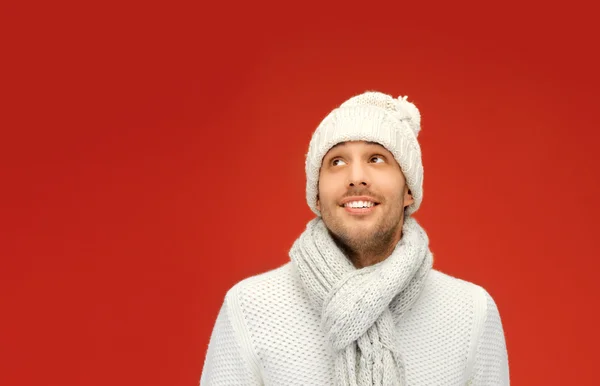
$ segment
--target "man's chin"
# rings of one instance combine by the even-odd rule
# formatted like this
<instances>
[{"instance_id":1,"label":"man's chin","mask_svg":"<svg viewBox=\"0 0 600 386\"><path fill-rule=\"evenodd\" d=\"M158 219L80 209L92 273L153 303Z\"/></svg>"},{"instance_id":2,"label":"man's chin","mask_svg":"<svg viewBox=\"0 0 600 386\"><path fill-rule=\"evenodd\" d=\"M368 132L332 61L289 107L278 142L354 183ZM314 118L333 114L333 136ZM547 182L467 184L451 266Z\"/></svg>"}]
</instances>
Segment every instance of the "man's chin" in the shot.
<instances>
[{"instance_id":1,"label":"man's chin","mask_svg":"<svg viewBox=\"0 0 600 386\"><path fill-rule=\"evenodd\" d=\"M367 244L372 242L376 235L372 227L354 227L350 229L345 229L342 233L342 238L349 246L356 247Z\"/></svg>"},{"instance_id":2,"label":"man's chin","mask_svg":"<svg viewBox=\"0 0 600 386\"><path fill-rule=\"evenodd\" d=\"M377 221L373 218L369 219L365 218L350 218L350 219L341 217L333 218L327 216L322 218L328 229L340 237L346 240L360 240L361 244L364 240L368 240L376 237L378 226Z\"/></svg>"}]
</instances>

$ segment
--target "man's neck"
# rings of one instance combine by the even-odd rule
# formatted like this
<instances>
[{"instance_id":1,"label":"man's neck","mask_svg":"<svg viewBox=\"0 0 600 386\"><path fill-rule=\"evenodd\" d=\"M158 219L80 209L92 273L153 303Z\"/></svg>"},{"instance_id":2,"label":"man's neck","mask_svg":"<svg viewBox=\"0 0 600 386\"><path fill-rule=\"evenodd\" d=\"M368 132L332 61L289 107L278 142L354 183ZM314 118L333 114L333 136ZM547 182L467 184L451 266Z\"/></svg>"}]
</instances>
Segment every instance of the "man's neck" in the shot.
<instances>
[{"instance_id":1,"label":"man's neck","mask_svg":"<svg viewBox=\"0 0 600 386\"><path fill-rule=\"evenodd\" d=\"M395 245L395 244L389 246L386 250L379 253L348 253L348 258L358 270L381 262L388 258L391 254L394 249Z\"/></svg>"},{"instance_id":2,"label":"man's neck","mask_svg":"<svg viewBox=\"0 0 600 386\"><path fill-rule=\"evenodd\" d=\"M364 268L381 262L388 258L391 255L402 236L401 230L397 236L392 239L392 241L379 250L375 250L371 249L367 251L352 251L348 250L344 251L349 259L357 269Z\"/></svg>"},{"instance_id":3,"label":"man's neck","mask_svg":"<svg viewBox=\"0 0 600 386\"><path fill-rule=\"evenodd\" d=\"M333 239L354 266L358 269L364 268L381 262L389 257L402 237L402 223L401 223L397 232L390 240L374 247L373 245L369 246L364 246L365 248L358 249L353 249L347 244L343 242L339 238L332 234Z\"/></svg>"}]
</instances>

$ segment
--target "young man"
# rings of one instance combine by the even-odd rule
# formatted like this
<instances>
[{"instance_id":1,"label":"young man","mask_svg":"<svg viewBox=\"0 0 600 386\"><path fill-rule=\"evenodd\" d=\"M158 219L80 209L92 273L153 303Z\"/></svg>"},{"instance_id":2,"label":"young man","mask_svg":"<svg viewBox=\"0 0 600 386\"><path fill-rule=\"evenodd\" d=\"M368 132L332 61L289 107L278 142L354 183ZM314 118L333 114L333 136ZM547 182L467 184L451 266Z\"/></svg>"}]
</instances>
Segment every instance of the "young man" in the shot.
<instances>
[{"instance_id":1,"label":"young man","mask_svg":"<svg viewBox=\"0 0 600 386\"><path fill-rule=\"evenodd\" d=\"M316 215L291 248L289 263L275 270L241 281L228 292L212 333L201 379L201 385L481 385L509 385L509 376L506 346L499 313L493 298L481 287L434 270L426 232L411 215L419 208L423 195L423 169L417 136L420 130L420 112L406 97L397 99L379 92L367 92L350 99L331 112L319 125L310 142L306 163L308 205Z\"/></svg>"}]
</instances>

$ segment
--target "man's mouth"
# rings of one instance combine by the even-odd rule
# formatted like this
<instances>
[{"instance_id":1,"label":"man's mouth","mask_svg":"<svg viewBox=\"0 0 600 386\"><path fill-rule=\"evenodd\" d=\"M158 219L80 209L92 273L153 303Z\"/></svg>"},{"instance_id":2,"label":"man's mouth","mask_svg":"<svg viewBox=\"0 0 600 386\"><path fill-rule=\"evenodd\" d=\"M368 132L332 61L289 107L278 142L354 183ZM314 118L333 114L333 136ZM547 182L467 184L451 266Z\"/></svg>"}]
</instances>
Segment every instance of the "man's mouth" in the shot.
<instances>
[{"instance_id":1,"label":"man's mouth","mask_svg":"<svg viewBox=\"0 0 600 386\"><path fill-rule=\"evenodd\" d=\"M372 201L350 201L343 204L342 205L343 207L348 208L358 209L363 208L370 208L374 206L375 206L380 204Z\"/></svg>"},{"instance_id":2,"label":"man's mouth","mask_svg":"<svg viewBox=\"0 0 600 386\"><path fill-rule=\"evenodd\" d=\"M378 206L380 203L376 201L374 197L369 195L355 195L346 197L340 202L340 206L344 209L347 214L355 216L364 216L368 215L374 211L376 206Z\"/></svg>"},{"instance_id":3,"label":"man's mouth","mask_svg":"<svg viewBox=\"0 0 600 386\"><path fill-rule=\"evenodd\" d=\"M340 207L344 208L345 212L350 215L357 216L365 216L369 214L375 210L375 207L380 204L369 197L357 197L355 198L348 198L344 200Z\"/></svg>"}]
</instances>

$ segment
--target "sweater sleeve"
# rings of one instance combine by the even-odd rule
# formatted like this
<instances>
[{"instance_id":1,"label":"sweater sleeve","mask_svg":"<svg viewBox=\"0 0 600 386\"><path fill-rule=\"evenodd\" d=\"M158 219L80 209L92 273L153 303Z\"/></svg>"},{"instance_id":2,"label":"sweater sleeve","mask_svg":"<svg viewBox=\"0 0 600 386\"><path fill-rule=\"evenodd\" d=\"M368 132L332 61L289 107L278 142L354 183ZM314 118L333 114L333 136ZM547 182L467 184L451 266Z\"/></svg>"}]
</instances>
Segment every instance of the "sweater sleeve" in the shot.
<instances>
[{"instance_id":1,"label":"sweater sleeve","mask_svg":"<svg viewBox=\"0 0 600 386\"><path fill-rule=\"evenodd\" d=\"M244 385L257 386L263 384L260 373L258 362L254 353L240 308L235 286L227 294L219 313L211 335L199 386L223 386Z\"/></svg>"},{"instance_id":2,"label":"sweater sleeve","mask_svg":"<svg viewBox=\"0 0 600 386\"><path fill-rule=\"evenodd\" d=\"M483 324L476 348L473 371L472 376L468 385L479 386L509 386L509 371L507 349L502 324L497 306L493 299L488 292L483 289L484 298L485 312L483 320Z\"/></svg>"}]
</instances>

